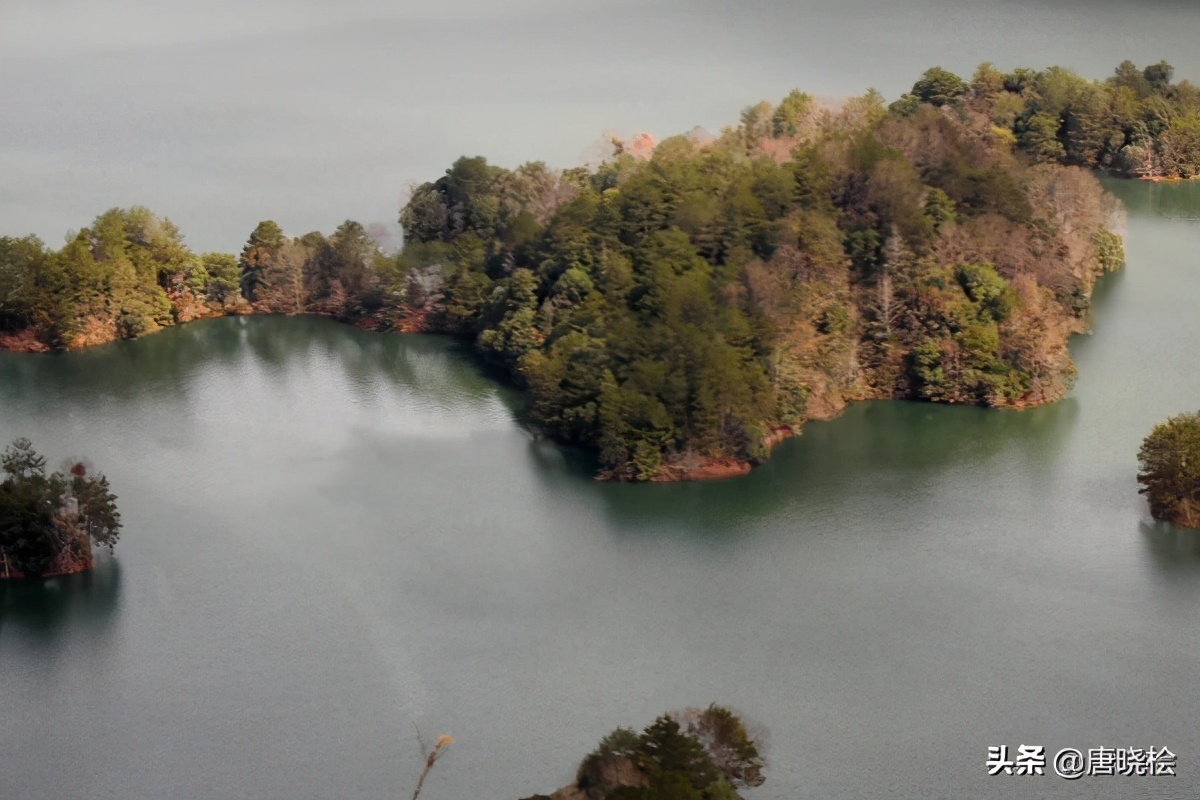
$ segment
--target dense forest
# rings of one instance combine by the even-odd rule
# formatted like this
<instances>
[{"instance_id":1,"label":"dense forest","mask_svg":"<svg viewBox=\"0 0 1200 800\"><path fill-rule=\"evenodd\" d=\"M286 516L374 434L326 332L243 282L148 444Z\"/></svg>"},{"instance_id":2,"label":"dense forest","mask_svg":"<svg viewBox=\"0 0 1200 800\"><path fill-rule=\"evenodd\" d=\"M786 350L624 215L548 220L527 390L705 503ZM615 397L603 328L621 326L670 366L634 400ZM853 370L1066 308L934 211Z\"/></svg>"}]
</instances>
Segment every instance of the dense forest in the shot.
<instances>
[{"instance_id":1,"label":"dense forest","mask_svg":"<svg viewBox=\"0 0 1200 800\"><path fill-rule=\"evenodd\" d=\"M991 119L997 133L1032 161L1067 164L1100 169L1118 176L1163 179L1200 177L1200 89L1187 81L1173 82L1173 67L1164 61L1141 69L1127 60L1106 81L1091 81L1059 66L1040 71L1020 69L1005 74L987 63L978 67L970 83L942 69L930 69L892 109L909 114L921 104L960 104Z\"/></svg>"},{"instance_id":2,"label":"dense forest","mask_svg":"<svg viewBox=\"0 0 1200 800\"><path fill-rule=\"evenodd\" d=\"M0 346L23 349L66 348L142 334L195 317L248 312L325 314L372 328L447 332L468 339L484 359L529 393L531 422L556 439L595 451L603 477L638 480L735 474L765 457L770 445L809 419L834 416L849 400L890 397L1017 407L1052 401L1068 391L1074 372L1066 341L1085 327L1095 278L1123 264L1120 207L1100 186L1092 171L1155 178L1195 176L1200 169L1200 92L1163 62L1140 70L1126 61L1108 80L1092 81L1060 68L1003 72L983 64L969 81L934 67L891 106L875 91L836 105L822 104L800 91L744 110L740 123L713 136L699 130L662 141L613 142L613 155L592 166L554 171L537 162L506 170L479 157L458 159L439 179L416 187L400 214L406 246L387 254L360 224L349 220L331 234L287 235L271 220L256 226L240 255L191 253L174 225L143 208L109 210L55 251L32 237L0 239Z\"/></svg>"},{"instance_id":3,"label":"dense forest","mask_svg":"<svg viewBox=\"0 0 1200 800\"><path fill-rule=\"evenodd\" d=\"M435 327L470 337L483 356L507 371L531 393L534 421L558 439L597 450L604 476L640 480L696 475L723 464L732 471L764 457L771 442L810 418L831 416L852 399L896 397L1017 407L1057 399L1068 389L1074 370L1067 348L1068 335L1084 329L1094 280L1123 263L1120 209L1088 171L1030 157L1020 145L1022 134L995 116L1002 104L985 66L972 84L931 69L907 97L888 108L874 91L829 109L800 92L746 109L740 124L715 138L696 133L665 140L647 154L619 151L597 169L550 172L535 164L511 172L476 158L460 158L441 179L418 188L400 215L408 239L402 262L413 283L438 288L419 308L436 315ZM1031 104L1039 82L1022 74L1004 77L999 90ZM1059 72L1039 73L1053 87Z\"/></svg>"},{"instance_id":4,"label":"dense forest","mask_svg":"<svg viewBox=\"0 0 1200 800\"><path fill-rule=\"evenodd\" d=\"M327 313L346 318L365 317L385 306L385 299L380 293L380 279L397 260L386 260L360 224L348 221L328 237L316 232L294 239L286 238L272 221L256 227L240 257L221 253L194 254L185 244L179 228L144 207L105 211L89 226L72 235L61 250L51 250L35 237L0 237L0 345L29 350L76 348L120 338L133 338L181 322L229 313Z\"/></svg>"},{"instance_id":5,"label":"dense forest","mask_svg":"<svg viewBox=\"0 0 1200 800\"><path fill-rule=\"evenodd\" d=\"M76 572L92 567L92 544L113 548L119 536L120 518L107 478L80 461L73 462L62 471L47 473L45 458L38 454L28 439L16 439L0 457L0 578L41 576Z\"/></svg>"}]
</instances>

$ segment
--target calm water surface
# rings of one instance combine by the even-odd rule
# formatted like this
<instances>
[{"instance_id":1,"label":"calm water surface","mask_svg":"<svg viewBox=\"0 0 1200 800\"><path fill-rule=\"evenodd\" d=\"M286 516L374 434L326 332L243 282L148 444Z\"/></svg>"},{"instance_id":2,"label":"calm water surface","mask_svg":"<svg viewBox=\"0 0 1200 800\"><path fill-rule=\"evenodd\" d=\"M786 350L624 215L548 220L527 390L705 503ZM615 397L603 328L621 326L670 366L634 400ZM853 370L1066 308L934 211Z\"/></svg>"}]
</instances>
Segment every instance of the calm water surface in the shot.
<instances>
[{"instance_id":1,"label":"calm water surface","mask_svg":"<svg viewBox=\"0 0 1200 800\"><path fill-rule=\"evenodd\" d=\"M432 775L423 798L517 798L567 783L579 758L617 724L644 726L661 710L716 700L736 706L769 730L770 777L752 798L1187 798L1200 789L1200 616L1200 537L1153 525L1134 482L1137 445L1157 420L1200 405L1200 187L1112 183L1130 207L1128 268L1099 287L1092 334L1073 343L1082 376L1067 401L1021 414L898 403L866 403L780 447L770 463L743 479L708 485L637 486L597 484L585 457L536 440L517 422L519 398L486 378L464 351L442 338L372 335L319 319L221 319L63 357L0 356L0 440L26 434L54 460L85 453L112 478L126 525L116 556L89 575L0 589L0 793L5 798L395 798L410 792L420 765L415 733L452 732L458 742ZM1177 779L985 777L987 746L1167 746L1181 757Z\"/></svg>"},{"instance_id":2,"label":"calm water surface","mask_svg":"<svg viewBox=\"0 0 1200 800\"><path fill-rule=\"evenodd\" d=\"M1143 65L1167 59L1183 78L1200 81L1200 4L1192 0L537 0L106 0L0 0L0 235L35 233L54 246L109 207L142 203L178 223L194 249L238 251L259 219L274 219L292 236L316 229L331 231L347 217L392 227L407 182L434 180L459 156L481 154L508 168L533 159L564 168L582 163L603 133L671 135L702 125L715 133L760 98L776 102L795 87L824 98L856 96L873 86L893 101L935 63L968 76L982 60L1006 69L1060 65L1103 79L1125 58Z\"/></svg>"}]
</instances>

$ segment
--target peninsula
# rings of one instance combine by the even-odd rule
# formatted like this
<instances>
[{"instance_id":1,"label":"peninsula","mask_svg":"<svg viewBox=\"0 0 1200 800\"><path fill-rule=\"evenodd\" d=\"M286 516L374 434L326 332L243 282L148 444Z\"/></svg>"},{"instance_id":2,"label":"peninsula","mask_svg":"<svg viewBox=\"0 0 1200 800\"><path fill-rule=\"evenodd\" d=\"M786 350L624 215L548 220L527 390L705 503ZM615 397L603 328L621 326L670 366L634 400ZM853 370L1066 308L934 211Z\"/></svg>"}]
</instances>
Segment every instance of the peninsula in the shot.
<instances>
[{"instance_id":1,"label":"peninsula","mask_svg":"<svg viewBox=\"0 0 1200 800\"><path fill-rule=\"evenodd\" d=\"M272 220L258 224L240 255L191 253L176 226L143 208L110 210L56 252L33 237L0 239L0 347L32 351L70 348L141 335L190 319L229 313L323 314L371 329L449 333L470 340L479 356L528 393L531 422L553 439L598 453L601 478L636 481L717 478L744 473L808 420L833 417L853 400L891 398L1017 408L1052 402L1067 393L1074 375L1068 337L1086 329L1095 279L1123 265L1122 210L1093 173L1160 179L1194 177L1200 170L1200 92L1162 63L1140 69L1126 61L1105 81L1090 81L1061 68L1002 72L985 63L969 81L934 67L890 106L874 91L832 106L799 92L745 109L739 123L714 136L698 130L658 142L647 136L612 143L612 153L594 166L556 171L536 162L505 170L479 157L458 159L441 178L417 187L399 214L407 239L400 253L385 254L360 224L348 220L331 235L288 236Z\"/></svg>"}]
</instances>

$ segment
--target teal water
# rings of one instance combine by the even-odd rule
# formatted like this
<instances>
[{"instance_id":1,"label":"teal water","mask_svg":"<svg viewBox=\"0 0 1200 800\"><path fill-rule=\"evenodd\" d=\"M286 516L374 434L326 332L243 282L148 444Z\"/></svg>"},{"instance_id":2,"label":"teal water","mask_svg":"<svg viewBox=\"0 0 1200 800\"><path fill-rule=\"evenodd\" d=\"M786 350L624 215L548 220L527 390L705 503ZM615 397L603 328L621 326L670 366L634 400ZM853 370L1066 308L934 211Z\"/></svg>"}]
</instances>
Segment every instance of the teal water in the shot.
<instances>
[{"instance_id":1,"label":"teal water","mask_svg":"<svg viewBox=\"0 0 1200 800\"><path fill-rule=\"evenodd\" d=\"M1163 417L1199 407L1200 185L1111 184L1129 206L1128 267L1097 289L1093 333L1073 342L1081 378L1066 401L1023 413L896 403L857 404L836 421L812 424L747 478L706 485L604 485L591 479L587 457L536 439L519 424L520 398L485 377L467 353L444 338L369 334L320 319L220 319L61 357L0 354L0 440L26 434L53 461L84 453L112 478L126 526L116 552L90 575L0 587L0 796L11 798L391 798L410 794L421 763L414 730L458 739L427 783L422 798L521 797L567 783L579 759L616 725L645 726L661 710L720 701L737 707L769 731L769 779L750 798L1185 798L1200 790L1200 697L1193 685L1200 668L1200 537L1153 524L1134 482L1139 441ZM1180 756L1178 778L986 777L986 748L995 745L1168 747Z\"/></svg>"}]
</instances>

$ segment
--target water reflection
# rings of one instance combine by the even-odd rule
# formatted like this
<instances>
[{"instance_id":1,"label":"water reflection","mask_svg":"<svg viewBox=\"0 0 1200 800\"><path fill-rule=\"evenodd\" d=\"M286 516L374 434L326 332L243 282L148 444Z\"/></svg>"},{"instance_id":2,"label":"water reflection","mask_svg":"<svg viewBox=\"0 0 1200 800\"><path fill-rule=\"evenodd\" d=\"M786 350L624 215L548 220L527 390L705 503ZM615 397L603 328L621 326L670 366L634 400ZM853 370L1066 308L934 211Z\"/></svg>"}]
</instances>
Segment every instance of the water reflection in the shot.
<instances>
[{"instance_id":1,"label":"water reflection","mask_svg":"<svg viewBox=\"0 0 1200 800\"><path fill-rule=\"evenodd\" d=\"M1150 522L1142 521L1139 525L1139 529L1147 546L1148 551L1158 566L1165 572L1180 574L1200 575L1200 531L1183 528L1164 522Z\"/></svg>"},{"instance_id":2,"label":"water reflection","mask_svg":"<svg viewBox=\"0 0 1200 800\"><path fill-rule=\"evenodd\" d=\"M592 479L597 465L592 454L537 441L528 448L529 462L548 492L568 503L601 502L607 517L617 530L628 530L639 536L659 535L666 531L686 531L689 537L719 537L725 545L756 533L754 524L789 506L815 511L845 498L848 492L866 499L882 490L918 498L947 473L1007 468L1033 481L1054 475L1061 452L1074 433L1080 414L1080 402L1072 397L1054 404L1020 412L897 401L856 403L834 421L808 423L801 436L780 444L767 462L743 477L708 483L650 484L598 483Z\"/></svg>"},{"instance_id":3,"label":"water reflection","mask_svg":"<svg viewBox=\"0 0 1200 800\"><path fill-rule=\"evenodd\" d=\"M296 363L327 371L360 402L371 402L383 384L399 385L432 397L448 395L481 399L498 397L513 414L520 414L523 406L519 393L496 385L483 371L466 347L449 337L382 334L362 331L328 319L312 317L255 316L222 318L188 323L133 341L119 341L71 354L37 355L0 353L0 403L35 413L49 398L86 411L102 400L127 401L149 396L181 402L188 400L194 379L214 365L238 371L253 363L284 392Z\"/></svg>"},{"instance_id":4,"label":"water reflection","mask_svg":"<svg viewBox=\"0 0 1200 800\"><path fill-rule=\"evenodd\" d=\"M1200 221L1200 181L1168 182L1154 182L1107 179L1103 181L1105 188L1123 201L1130 215L1151 215L1174 220L1189 221Z\"/></svg>"},{"instance_id":5,"label":"water reflection","mask_svg":"<svg viewBox=\"0 0 1200 800\"><path fill-rule=\"evenodd\" d=\"M215 363L231 365L246 357L239 334L239 319L226 318L183 325L133 341L116 341L77 353L44 355L0 353L0 400L7 406L31 406L33 411L49 398L77 407L87 408L102 400L130 400L146 396L180 399L187 397L190 379L200 365Z\"/></svg>"},{"instance_id":6,"label":"water reflection","mask_svg":"<svg viewBox=\"0 0 1200 800\"><path fill-rule=\"evenodd\" d=\"M1105 275L1098 279L1093 291L1091 303L1091 314L1088 320L1089 327L1094 326L1100 320L1099 324L1103 324L1102 320L1106 312L1116 301L1119 296L1119 289L1126 279L1128 273L1126 269L1121 269ZM1078 356L1077 347L1087 341L1087 336L1074 336L1071 340L1072 355Z\"/></svg>"},{"instance_id":7,"label":"water reflection","mask_svg":"<svg viewBox=\"0 0 1200 800\"><path fill-rule=\"evenodd\" d=\"M0 581L0 649L14 637L51 644L67 629L87 630L91 636L111 628L119 614L121 595L121 566L119 560L99 552L95 568L88 572L58 578Z\"/></svg>"}]
</instances>

